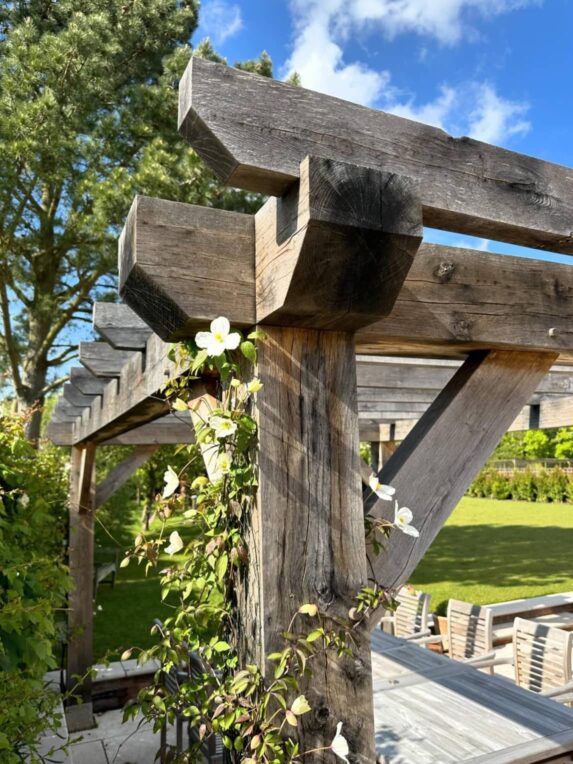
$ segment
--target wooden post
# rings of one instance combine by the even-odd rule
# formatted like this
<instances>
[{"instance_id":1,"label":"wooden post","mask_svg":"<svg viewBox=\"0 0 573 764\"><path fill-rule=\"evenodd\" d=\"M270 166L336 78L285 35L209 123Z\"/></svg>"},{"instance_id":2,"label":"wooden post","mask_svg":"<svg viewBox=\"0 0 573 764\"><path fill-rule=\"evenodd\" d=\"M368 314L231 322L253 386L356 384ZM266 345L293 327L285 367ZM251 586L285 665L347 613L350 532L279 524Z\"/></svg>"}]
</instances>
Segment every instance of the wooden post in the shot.
<instances>
[{"instance_id":1,"label":"wooden post","mask_svg":"<svg viewBox=\"0 0 573 764\"><path fill-rule=\"evenodd\" d=\"M328 615L346 617L356 594L366 581L366 560L359 457L358 422L356 398L354 337L349 333L287 328L264 327L268 336L259 351L258 373L264 385L256 404L259 427L259 496L253 524L254 543L250 545L249 605L244 616L243 649L252 653L254 644L262 666L263 656L284 647L280 633L286 629L294 613L303 603L315 603ZM302 751L330 744L340 720L355 761L371 764L375 760L369 635L364 631L359 632L356 659L321 658L312 664L312 677L304 689L313 711L301 718L299 730ZM332 752L313 755L312 762L332 761ZM314 623L308 618L309 631Z\"/></svg>"},{"instance_id":2,"label":"wooden post","mask_svg":"<svg viewBox=\"0 0 573 764\"><path fill-rule=\"evenodd\" d=\"M73 589L69 597L68 625L69 629L66 678L67 690L73 690L83 703L68 706L67 713L68 728L71 732L94 727L91 699L91 681L89 677L76 689L77 676L83 676L93 663L93 602L92 598L93 584L95 478L95 464L96 446L89 444L82 447L72 446L70 492L69 559L70 572L73 582Z\"/></svg>"}]
</instances>

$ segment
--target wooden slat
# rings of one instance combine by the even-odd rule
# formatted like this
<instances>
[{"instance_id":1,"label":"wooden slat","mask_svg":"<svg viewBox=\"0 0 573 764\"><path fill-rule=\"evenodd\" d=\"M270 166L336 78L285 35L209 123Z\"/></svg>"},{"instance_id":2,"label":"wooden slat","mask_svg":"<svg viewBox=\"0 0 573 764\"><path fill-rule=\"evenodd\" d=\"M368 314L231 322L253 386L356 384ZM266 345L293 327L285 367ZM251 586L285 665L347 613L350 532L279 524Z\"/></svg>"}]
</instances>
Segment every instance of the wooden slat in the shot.
<instances>
[{"instance_id":1,"label":"wooden slat","mask_svg":"<svg viewBox=\"0 0 573 764\"><path fill-rule=\"evenodd\" d=\"M523 404L528 399L555 359L555 355L496 351L492 351L472 356L457 373L380 472L380 481L394 486L400 506L408 506L414 514L413 524L421 534L417 540L395 530L390 543L379 558L370 553L370 562L379 580L388 587L397 587L407 580L453 509L491 453ZM388 502L378 501L374 511L389 516Z\"/></svg>"},{"instance_id":2,"label":"wooden slat","mask_svg":"<svg viewBox=\"0 0 573 764\"><path fill-rule=\"evenodd\" d=\"M97 509L105 503L115 492L121 488L139 467L146 463L149 459L158 449L158 445L140 445L108 474L104 480L96 486L95 497L95 509Z\"/></svg>"},{"instance_id":3,"label":"wooden slat","mask_svg":"<svg viewBox=\"0 0 573 764\"><path fill-rule=\"evenodd\" d=\"M80 363L86 367L93 375L100 377L119 377L121 371L128 360L137 354L130 351L116 350L105 342L80 342L79 347L79 357Z\"/></svg>"},{"instance_id":4,"label":"wooden slat","mask_svg":"<svg viewBox=\"0 0 573 764\"><path fill-rule=\"evenodd\" d=\"M179 412L175 414L171 414L131 429L127 432L119 434L107 440L103 441L102 445L172 445L193 443L195 439L191 420Z\"/></svg>"},{"instance_id":5,"label":"wooden slat","mask_svg":"<svg viewBox=\"0 0 573 764\"><path fill-rule=\"evenodd\" d=\"M123 300L146 321L161 338L171 340L186 337L222 313L236 326L249 326L255 323L254 268L254 217L249 215L139 196L133 202L119 244L119 287Z\"/></svg>"},{"instance_id":6,"label":"wooden slat","mask_svg":"<svg viewBox=\"0 0 573 764\"><path fill-rule=\"evenodd\" d=\"M119 303L98 302L94 303L93 321L93 327L111 346L117 349L144 350L148 339L152 333L150 327L132 310L126 305Z\"/></svg>"},{"instance_id":7,"label":"wooden slat","mask_svg":"<svg viewBox=\"0 0 573 764\"><path fill-rule=\"evenodd\" d=\"M573 174L566 168L466 138L454 139L442 130L412 121L197 58L192 58L179 86L179 121L181 133L226 184L281 196L299 173L300 162L309 154L379 168L413 177L422 202L425 225L573 254L571 222L573 215Z\"/></svg>"},{"instance_id":8,"label":"wooden slat","mask_svg":"<svg viewBox=\"0 0 573 764\"><path fill-rule=\"evenodd\" d=\"M353 339L351 334L271 327L259 350L258 373L265 386L256 398L259 429L259 496L253 524L256 542L250 545L250 607L240 608L243 623L240 632L248 636L245 650L253 654L253 635L265 654L282 647L281 632L301 603L314 602L328 614L346 617L354 596L366 577L362 503L359 467ZM301 718L302 751L323 745L332 738L337 721L341 721L353 755L360 761L373 762L372 700L369 635L356 630L357 654L353 660L318 657L313 661L312 679L304 689L314 712Z\"/></svg>"},{"instance_id":9,"label":"wooden slat","mask_svg":"<svg viewBox=\"0 0 573 764\"><path fill-rule=\"evenodd\" d=\"M93 395L86 395L82 393L73 385L68 383L63 385L63 398L73 406L80 408L91 405L93 401Z\"/></svg>"}]
</instances>

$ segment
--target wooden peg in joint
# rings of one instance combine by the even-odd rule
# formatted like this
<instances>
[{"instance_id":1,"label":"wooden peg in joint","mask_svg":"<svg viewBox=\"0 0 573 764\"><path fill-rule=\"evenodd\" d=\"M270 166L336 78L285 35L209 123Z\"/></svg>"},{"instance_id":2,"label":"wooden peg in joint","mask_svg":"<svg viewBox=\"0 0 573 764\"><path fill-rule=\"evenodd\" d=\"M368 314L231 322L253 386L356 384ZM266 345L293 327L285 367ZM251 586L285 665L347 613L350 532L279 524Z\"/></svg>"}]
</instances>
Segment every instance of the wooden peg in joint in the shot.
<instances>
[{"instance_id":1,"label":"wooden peg in joint","mask_svg":"<svg viewBox=\"0 0 573 764\"><path fill-rule=\"evenodd\" d=\"M351 331L368 325L391 312L422 239L422 209L408 177L313 156L304 158L300 168L300 179L281 198L271 198L255 216L256 270L256 321L264 323Z\"/></svg>"}]
</instances>

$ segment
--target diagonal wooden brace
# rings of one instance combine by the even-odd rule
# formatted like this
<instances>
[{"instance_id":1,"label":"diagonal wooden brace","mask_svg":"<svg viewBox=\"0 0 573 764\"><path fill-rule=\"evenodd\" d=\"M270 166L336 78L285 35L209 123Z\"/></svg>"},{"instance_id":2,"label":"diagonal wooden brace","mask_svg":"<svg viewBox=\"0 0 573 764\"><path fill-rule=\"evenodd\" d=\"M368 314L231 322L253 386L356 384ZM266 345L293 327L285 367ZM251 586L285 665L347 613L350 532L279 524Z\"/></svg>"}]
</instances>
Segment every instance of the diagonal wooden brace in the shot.
<instances>
[{"instance_id":1,"label":"diagonal wooden brace","mask_svg":"<svg viewBox=\"0 0 573 764\"><path fill-rule=\"evenodd\" d=\"M395 487L398 505L410 507L414 516L412 523L421 533L417 539L394 530L386 549L377 557L369 550L369 564L379 581L389 588L396 588L406 582L456 505L503 435L556 359L556 355L523 352L494 350L474 354L464 363L380 472L380 481ZM394 506L389 502L378 500L370 511L377 516L394 520ZM376 624L376 619L371 620L372 629Z\"/></svg>"},{"instance_id":2,"label":"diagonal wooden brace","mask_svg":"<svg viewBox=\"0 0 573 764\"><path fill-rule=\"evenodd\" d=\"M255 217L256 251L256 301L257 321L264 323L352 331L372 323L392 310L422 239L422 208L414 196L409 179L402 176L317 157L306 157L300 168L300 179L280 199L270 198Z\"/></svg>"}]
</instances>

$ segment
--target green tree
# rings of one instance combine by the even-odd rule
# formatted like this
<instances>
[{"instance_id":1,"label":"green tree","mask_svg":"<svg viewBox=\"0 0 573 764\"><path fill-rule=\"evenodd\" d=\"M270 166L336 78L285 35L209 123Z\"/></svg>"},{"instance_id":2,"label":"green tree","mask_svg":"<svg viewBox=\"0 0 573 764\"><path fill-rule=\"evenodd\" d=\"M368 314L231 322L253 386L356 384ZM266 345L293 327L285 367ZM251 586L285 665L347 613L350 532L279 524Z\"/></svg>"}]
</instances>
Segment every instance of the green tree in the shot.
<instances>
[{"instance_id":1,"label":"green tree","mask_svg":"<svg viewBox=\"0 0 573 764\"><path fill-rule=\"evenodd\" d=\"M116 238L135 192L177 200L252 211L256 196L223 189L176 133L177 83L192 53L188 42L197 24L198 0L0 0L0 281L0 357L4 358L0 379L9 382L21 407L40 403L64 381L56 376L58 368L75 353L69 332L81 321L89 321L92 299L110 296L116 270ZM270 59L265 55L258 61L245 62L244 68L271 75ZM39 435L40 413L32 417L28 434L33 439ZM195 50L195 54L217 58L208 41Z\"/></svg>"},{"instance_id":2,"label":"green tree","mask_svg":"<svg viewBox=\"0 0 573 764\"><path fill-rule=\"evenodd\" d=\"M555 438L555 457L561 459L566 459L573 458L573 427L564 427L558 429Z\"/></svg>"}]
</instances>

